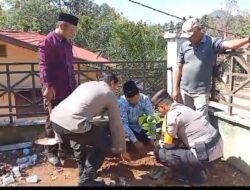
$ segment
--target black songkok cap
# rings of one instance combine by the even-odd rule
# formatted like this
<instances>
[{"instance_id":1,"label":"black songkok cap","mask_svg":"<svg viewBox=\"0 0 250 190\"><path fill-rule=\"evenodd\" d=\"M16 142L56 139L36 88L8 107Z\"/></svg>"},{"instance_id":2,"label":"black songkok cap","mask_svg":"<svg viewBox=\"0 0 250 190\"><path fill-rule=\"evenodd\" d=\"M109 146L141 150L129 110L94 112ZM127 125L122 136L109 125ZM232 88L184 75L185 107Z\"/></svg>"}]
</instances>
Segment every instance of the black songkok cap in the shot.
<instances>
[{"instance_id":1,"label":"black songkok cap","mask_svg":"<svg viewBox=\"0 0 250 190\"><path fill-rule=\"evenodd\" d=\"M78 22L79 19L76 17L70 14L62 13L60 13L58 20L61 21L63 21L71 24L77 26Z\"/></svg>"}]
</instances>

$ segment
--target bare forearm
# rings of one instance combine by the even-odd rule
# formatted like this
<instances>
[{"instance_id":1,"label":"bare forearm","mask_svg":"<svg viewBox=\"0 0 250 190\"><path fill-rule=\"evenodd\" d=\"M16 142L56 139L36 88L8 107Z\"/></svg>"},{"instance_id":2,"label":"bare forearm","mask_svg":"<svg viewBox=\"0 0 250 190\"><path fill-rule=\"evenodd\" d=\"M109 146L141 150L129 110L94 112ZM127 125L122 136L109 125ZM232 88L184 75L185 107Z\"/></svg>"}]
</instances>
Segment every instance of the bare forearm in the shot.
<instances>
[{"instance_id":1,"label":"bare forearm","mask_svg":"<svg viewBox=\"0 0 250 190\"><path fill-rule=\"evenodd\" d=\"M223 44L222 44L224 49L237 49L249 43L250 43L250 38L244 38L240 39L237 39L223 42Z\"/></svg>"},{"instance_id":2,"label":"bare forearm","mask_svg":"<svg viewBox=\"0 0 250 190\"><path fill-rule=\"evenodd\" d=\"M174 88L176 90L178 90L180 88L180 84L182 73L181 69L179 68L178 67L175 73Z\"/></svg>"}]
</instances>

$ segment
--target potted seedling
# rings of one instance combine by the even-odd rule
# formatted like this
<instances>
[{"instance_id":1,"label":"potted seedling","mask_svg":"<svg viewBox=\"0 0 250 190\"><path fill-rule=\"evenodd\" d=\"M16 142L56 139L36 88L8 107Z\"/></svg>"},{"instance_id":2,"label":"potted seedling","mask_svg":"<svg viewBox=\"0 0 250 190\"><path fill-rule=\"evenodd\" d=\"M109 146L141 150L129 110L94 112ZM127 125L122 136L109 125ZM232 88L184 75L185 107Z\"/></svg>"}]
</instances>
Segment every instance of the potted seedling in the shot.
<instances>
[{"instance_id":1,"label":"potted seedling","mask_svg":"<svg viewBox=\"0 0 250 190\"><path fill-rule=\"evenodd\" d=\"M147 115L145 114L139 117L138 121L140 125L148 133L146 133L148 137L154 145L161 139L161 128L163 121L160 114L158 113L156 113L152 115Z\"/></svg>"}]
</instances>

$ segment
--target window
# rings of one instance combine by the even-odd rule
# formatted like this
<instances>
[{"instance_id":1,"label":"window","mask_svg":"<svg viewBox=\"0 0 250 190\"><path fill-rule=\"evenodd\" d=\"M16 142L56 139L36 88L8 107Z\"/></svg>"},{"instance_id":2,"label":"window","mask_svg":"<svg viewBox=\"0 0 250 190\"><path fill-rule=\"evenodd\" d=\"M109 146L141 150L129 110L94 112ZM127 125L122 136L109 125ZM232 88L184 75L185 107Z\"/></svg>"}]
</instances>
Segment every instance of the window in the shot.
<instances>
[{"instance_id":1,"label":"window","mask_svg":"<svg viewBox=\"0 0 250 190\"><path fill-rule=\"evenodd\" d=\"M6 45L0 45L0 57L7 57L7 52Z\"/></svg>"}]
</instances>

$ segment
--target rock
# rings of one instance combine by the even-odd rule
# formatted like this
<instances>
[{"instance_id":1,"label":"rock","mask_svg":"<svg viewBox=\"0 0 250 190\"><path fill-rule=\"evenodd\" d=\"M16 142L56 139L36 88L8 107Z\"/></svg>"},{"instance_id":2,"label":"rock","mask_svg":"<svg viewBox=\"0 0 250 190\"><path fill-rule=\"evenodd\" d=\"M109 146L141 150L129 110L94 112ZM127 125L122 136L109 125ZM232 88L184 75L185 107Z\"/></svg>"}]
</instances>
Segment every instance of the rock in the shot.
<instances>
[{"instance_id":1,"label":"rock","mask_svg":"<svg viewBox=\"0 0 250 190\"><path fill-rule=\"evenodd\" d=\"M149 156L154 156L154 152L152 151L151 151L146 154Z\"/></svg>"},{"instance_id":2,"label":"rock","mask_svg":"<svg viewBox=\"0 0 250 190\"><path fill-rule=\"evenodd\" d=\"M21 167L16 166L18 167L14 167L12 170L13 173L16 178L17 178L21 177L20 168Z\"/></svg>"},{"instance_id":3,"label":"rock","mask_svg":"<svg viewBox=\"0 0 250 190\"><path fill-rule=\"evenodd\" d=\"M58 178L56 176L52 176L51 179L51 181L54 181Z\"/></svg>"},{"instance_id":4,"label":"rock","mask_svg":"<svg viewBox=\"0 0 250 190\"><path fill-rule=\"evenodd\" d=\"M7 175L2 178L2 182L3 186L7 186L15 182L15 180L13 176L14 175L9 175L8 177Z\"/></svg>"},{"instance_id":5,"label":"rock","mask_svg":"<svg viewBox=\"0 0 250 190\"><path fill-rule=\"evenodd\" d=\"M34 176L30 176L26 178L26 182L29 183L38 183L38 176L36 175L32 175Z\"/></svg>"}]
</instances>

